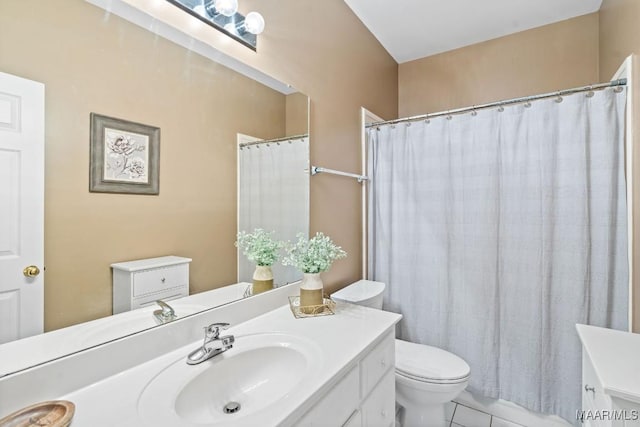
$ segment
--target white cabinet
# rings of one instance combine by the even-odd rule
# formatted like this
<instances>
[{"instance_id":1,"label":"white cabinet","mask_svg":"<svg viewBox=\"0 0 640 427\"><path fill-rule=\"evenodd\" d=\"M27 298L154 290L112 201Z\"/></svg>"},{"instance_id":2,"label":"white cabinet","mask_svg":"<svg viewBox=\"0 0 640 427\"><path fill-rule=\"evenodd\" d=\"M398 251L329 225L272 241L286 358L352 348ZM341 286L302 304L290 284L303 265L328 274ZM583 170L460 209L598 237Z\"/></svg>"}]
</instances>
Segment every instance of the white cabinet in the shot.
<instances>
[{"instance_id":1,"label":"white cabinet","mask_svg":"<svg viewBox=\"0 0 640 427\"><path fill-rule=\"evenodd\" d=\"M395 371L392 369L387 372L379 383L365 401L362 406L362 426L371 427L388 427L394 424L395 418ZM389 398L390 395L394 398Z\"/></svg>"},{"instance_id":2,"label":"white cabinet","mask_svg":"<svg viewBox=\"0 0 640 427\"><path fill-rule=\"evenodd\" d=\"M192 259L174 256L160 257L112 264L113 272L113 314L119 313L153 304L157 300L161 299L165 301L189 295L189 264Z\"/></svg>"},{"instance_id":3,"label":"white cabinet","mask_svg":"<svg viewBox=\"0 0 640 427\"><path fill-rule=\"evenodd\" d=\"M640 359L640 335L584 325L577 325L577 329L583 345L582 366L582 411L577 415L582 416L583 424L588 427L640 427L640 371L637 364Z\"/></svg>"},{"instance_id":4,"label":"white cabinet","mask_svg":"<svg viewBox=\"0 0 640 427\"><path fill-rule=\"evenodd\" d=\"M597 375L593 364L587 355L583 353L583 372L582 397L583 421L585 426L592 427L640 427L640 404L624 399L618 397L614 397L606 393Z\"/></svg>"},{"instance_id":5,"label":"white cabinet","mask_svg":"<svg viewBox=\"0 0 640 427\"><path fill-rule=\"evenodd\" d=\"M395 421L395 336L393 331L386 334L382 340L370 350L361 356L354 367L349 370L328 393L323 396L294 426L301 427L324 426L347 427L391 427Z\"/></svg>"}]
</instances>

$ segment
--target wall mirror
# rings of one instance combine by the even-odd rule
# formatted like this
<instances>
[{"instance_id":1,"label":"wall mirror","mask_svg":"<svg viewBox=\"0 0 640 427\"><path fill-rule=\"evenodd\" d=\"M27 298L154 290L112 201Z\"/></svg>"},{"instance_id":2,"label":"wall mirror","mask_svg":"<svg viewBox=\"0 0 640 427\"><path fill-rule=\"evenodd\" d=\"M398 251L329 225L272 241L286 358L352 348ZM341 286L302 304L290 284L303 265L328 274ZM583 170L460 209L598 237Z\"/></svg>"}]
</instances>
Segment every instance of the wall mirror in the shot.
<instances>
[{"instance_id":1,"label":"wall mirror","mask_svg":"<svg viewBox=\"0 0 640 427\"><path fill-rule=\"evenodd\" d=\"M308 233L308 159L309 99L283 83L276 90L82 0L47 1L27 0L5 0L0 7L0 71L45 84L45 108L44 327L44 334L0 344L0 376L119 337L124 322L112 314L112 263L170 255L190 257L190 297L209 294L214 288L224 294L224 303L243 297L246 285L236 292L237 283L251 281L252 266L245 263L234 244L238 229L262 228L274 232L278 238L291 239L299 232ZM159 195L144 195L89 192L89 141L91 112L160 128ZM219 299L194 299L182 315L213 307ZM11 352L27 340L32 343L32 356L17 361ZM275 283L281 285L297 279L295 272L274 269ZM91 324L73 335L73 340L51 338L52 346L46 345L45 337L61 337L61 331ZM156 326L149 313L157 306L142 307L139 317L152 322L138 329Z\"/></svg>"}]
</instances>

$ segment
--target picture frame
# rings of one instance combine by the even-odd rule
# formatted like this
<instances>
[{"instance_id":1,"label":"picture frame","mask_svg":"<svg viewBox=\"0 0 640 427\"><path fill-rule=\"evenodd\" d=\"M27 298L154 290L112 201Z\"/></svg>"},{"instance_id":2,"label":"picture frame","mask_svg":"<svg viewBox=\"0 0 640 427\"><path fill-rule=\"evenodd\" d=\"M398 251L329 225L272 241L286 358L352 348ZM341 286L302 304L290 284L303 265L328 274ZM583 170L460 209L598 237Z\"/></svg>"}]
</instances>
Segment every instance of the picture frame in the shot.
<instances>
[{"instance_id":1,"label":"picture frame","mask_svg":"<svg viewBox=\"0 0 640 427\"><path fill-rule=\"evenodd\" d=\"M90 117L90 192L132 194L159 195L159 187L160 128L102 115L91 112Z\"/></svg>"}]
</instances>

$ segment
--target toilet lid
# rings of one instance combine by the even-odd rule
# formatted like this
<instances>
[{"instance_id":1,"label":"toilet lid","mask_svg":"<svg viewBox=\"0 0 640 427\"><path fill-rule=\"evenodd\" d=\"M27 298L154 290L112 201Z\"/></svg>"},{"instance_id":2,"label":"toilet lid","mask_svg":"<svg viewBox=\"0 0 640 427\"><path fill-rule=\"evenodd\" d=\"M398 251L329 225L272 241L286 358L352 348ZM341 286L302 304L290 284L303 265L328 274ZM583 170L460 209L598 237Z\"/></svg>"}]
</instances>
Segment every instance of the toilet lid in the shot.
<instances>
[{"instance_id":1,"label":"toilet lid","mask_svg":"<svg viewBox=\"0 0 640 427\"><path fill-rule=\"evenodd\" d=\"M418 344L396 339L395 355L396 357L396 372L407 377L426 382L445 382L450 383L463 381L469 377L470 373L470 367L463 359L453 354L439 348Z\"/></svg>"},{"instance_id":2,"label":"toilet lid","mask_svg":"<svg viewBox=\"0 0 640 427\"><path fill-rule=\"evenodd\" d=\"M385 283L366 280L360 280L332 294L331 297L335 300L345 301L357 304L375 297L381 294L385 288Z\"/></svg>"}]
</instances>

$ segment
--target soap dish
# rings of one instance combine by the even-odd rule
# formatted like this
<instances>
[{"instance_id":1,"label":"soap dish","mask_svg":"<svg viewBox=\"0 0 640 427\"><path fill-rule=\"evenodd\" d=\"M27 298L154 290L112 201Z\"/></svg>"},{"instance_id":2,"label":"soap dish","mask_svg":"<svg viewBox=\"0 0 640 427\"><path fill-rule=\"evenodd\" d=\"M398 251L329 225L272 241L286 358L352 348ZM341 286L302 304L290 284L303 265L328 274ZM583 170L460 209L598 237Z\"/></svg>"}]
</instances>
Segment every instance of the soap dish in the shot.
<instances>
[{"instance_id":1,"label":"soap dish","mask_svg":"<svg viewBox=\"0 0 640 427\"><path fill-rule=\"evenodd\" d=\"M300 306L300 296L289 296L289 302L290 308L295 318L303 318L325 316L335 314L335 302L330 297L326 296L323 297L323 304L310 306Z\"/></svg>"},{"instance_id":2,"label":"soap dish","mask_svg":"<svg viewBox=\"0 0 640 427\"><path fill-rule=\"evenodd\" d=\"M63 400L57 400L55 401L45 401L29 406L0 419L0 427L65 427L69 426L75 413L75 406L72 402Z\"/></svg>"}]
</instances>

